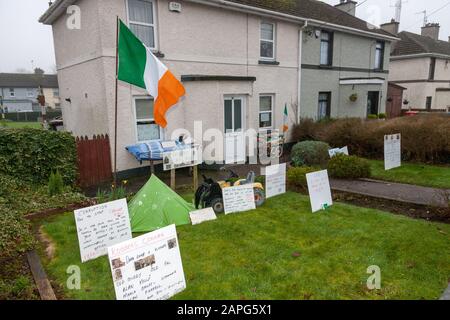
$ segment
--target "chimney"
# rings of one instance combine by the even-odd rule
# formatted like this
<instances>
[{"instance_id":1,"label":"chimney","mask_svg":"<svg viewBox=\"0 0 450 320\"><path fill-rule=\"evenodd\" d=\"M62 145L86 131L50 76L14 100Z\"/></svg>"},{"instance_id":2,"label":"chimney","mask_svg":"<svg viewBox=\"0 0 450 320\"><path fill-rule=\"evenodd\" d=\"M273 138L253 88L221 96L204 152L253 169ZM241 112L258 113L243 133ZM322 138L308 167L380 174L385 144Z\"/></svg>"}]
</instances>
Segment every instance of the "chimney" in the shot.
<instances>
[{"instance_id":1,"label":"chimney","mask_svg":"<svg viewBox=\"0 0 450 320\"><path fill-rule=\"evenodd\" d=\"M426 36L431 38L435 40L439 40L439 35L440 27L439 23L429 23L422 27L422 33L421 31L422 36Z\"/></svg>"},{"instance_id":2,"label":"chimney","mask_svg":"<svg viewBox=\"0 0 450 320\"><path fill-rule=\"evenodd\" d=\"M449 35L448 40L450 43L450 37Z\"/></svg>"},{"instance_id":3,"label":"chimney","mask_svg":"<svg viewBox=\"0 0 450 320\"><path fill-rule=\"evenodd\" d=\"M354 16L356 15L356 7L357 3L356 1L346 0L340 0L340 3L334 6L337 8L350 14Z\"/></svg>"},{"instance_id":4,"label":"chimney","mask_svg":"<svg viewBox=\"0 0 450 320\"><path fill-rule=\"evenodd\" d=\"M392 34L397 35L399 31L399 25L400 23L395 21L395 19L392 19L391 22L390 22L383 24L380 26L382 30L386 31Z\"/></svg>"}]
</instances>

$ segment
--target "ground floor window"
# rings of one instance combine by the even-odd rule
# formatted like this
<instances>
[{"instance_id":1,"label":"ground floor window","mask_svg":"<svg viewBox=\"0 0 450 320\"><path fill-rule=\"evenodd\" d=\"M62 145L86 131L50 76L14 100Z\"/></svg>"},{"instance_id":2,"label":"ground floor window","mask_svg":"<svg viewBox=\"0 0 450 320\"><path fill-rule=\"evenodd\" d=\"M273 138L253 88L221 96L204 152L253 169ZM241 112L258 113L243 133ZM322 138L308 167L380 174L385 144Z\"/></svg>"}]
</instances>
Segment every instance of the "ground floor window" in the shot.
<instances>
[{"instance_id":1,"label":"ground floor window","mask_svg":"<svg viewBox=\"0 0 450 320\"><path fill-rule=\"evenodd\" d=\"M244 108L244 101L242 97L226 97L224 100L224 117L225 121L224 125L225 133L229 133L238 132L243 130Z\"/></svg>"},{"instance_id":2,"label":"ground floor window","mask_svg":"<svg viewBox=\"0 0 450 320\"><path fill-rule=\"evenodd\" d=\"M149 97L135 97L134 101L136 116L136 124L137 138L138 142L141 142L153 140L157 140L161 139L161 128L155 123L154 118L154 100Z\"/></svg>"},{"instance_id":3,"label":"ground floor window","mask_svg":"<svg viewBox=\"0 0 450 320\"><path fill-rule=\"evenodd\" d=\"M427 110L431 110L432 104L432 97L430 96L429 95L426 99L426 108Z\"/></svg>"},{"instance_id":4,"label":"ground floor window","mask_svg":"<svg viewBox=\"0 0 450 320\"><path fill-rule=\"evenodd\" d=\"M318 120L324 119L325 118L329 118L331 115L331 92L320 92L319 94L318 113Z\"/></svg>"},{"instance_id":5,"label":"ground floor window","mask_svg":"<svg viewBox=\"0 0 450 320\"><path fill-rule=\"evenodd\" d=\"M259 117L259 128L264 129L269 129L273 127L273 113L274 95L262 95L260 96Z\"/></svg>"},{"instance_id":6,"label":"ground floor window","mask_svg":"<svg viewBox=\"0 0 450 320\"><path fill-rule=\"evenodd\" d=\"M380 92L378 91L370 91L368 92L367 109L367 116L372 115L378 115L379 113L379 108Z\"/></svg>"}]
</instances>

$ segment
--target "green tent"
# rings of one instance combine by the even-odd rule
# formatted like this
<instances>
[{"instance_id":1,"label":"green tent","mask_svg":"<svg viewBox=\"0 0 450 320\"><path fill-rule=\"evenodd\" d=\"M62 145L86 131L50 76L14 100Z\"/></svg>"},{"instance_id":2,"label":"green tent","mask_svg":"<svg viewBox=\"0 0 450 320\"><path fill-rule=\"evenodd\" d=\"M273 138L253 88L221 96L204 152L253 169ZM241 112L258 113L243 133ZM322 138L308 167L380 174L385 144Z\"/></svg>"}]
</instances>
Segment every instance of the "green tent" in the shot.
<instances>
[{"instance_id":1,"label":"green tent","mask_svg":"<svg viewBox=\"0 0 450 320\"><path fill-rule=\"evenodd\" d=\"M190 224L189 212L195 210L193 205L188 203L153 174L150 179L142 189L135 196L128 205L132 231L137 233L142 232L150 232L172 224L181 225Z\"/></svg>"}]
</instances>

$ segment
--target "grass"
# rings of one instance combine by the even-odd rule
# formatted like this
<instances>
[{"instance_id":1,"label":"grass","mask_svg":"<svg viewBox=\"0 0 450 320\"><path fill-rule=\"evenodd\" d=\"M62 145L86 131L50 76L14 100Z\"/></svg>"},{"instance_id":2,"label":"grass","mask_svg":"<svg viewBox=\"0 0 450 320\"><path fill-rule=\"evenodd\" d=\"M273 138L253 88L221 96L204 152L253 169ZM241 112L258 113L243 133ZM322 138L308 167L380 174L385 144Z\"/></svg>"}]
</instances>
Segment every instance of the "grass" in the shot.
<instances>
[{"instance_id":1,"label":"grass","mask_svg":"<svg viewBox=\"0 0 450 320\"><path fill-rule=\"evenodd\" d=\"M34 128L38 129L42 128L42 126L40 122L20 122L8 121L4 121L0 120L0 128L4 127L5 128Z\"/></svg>"},{"instance_id":2,"label":"grass","mask_svg":"<svg viewBox=\"0 0 450 320\"><path fill-rule=\"evenodd\" d=\"M450 276L450 225L411 219L379 211L342 204L335 204L326 212L311 214L308 198L295 193L289 193L269 200L264 206L255 211L224 216L219 216L218 220L195 226L183 226L177 228L187 285L187 289L173 298L178 299L438 299L446 287ZM72 212L43 222L44 230L56 244L56 255L54 260L45 262L48 274L64 286L68 276L66 270L71 265L78 265L81 269L81 290L65 291L66 298L83 299L114 299L115 295L110 271L106 256L81 264L76 231ZM381 269L382 289L373 291L366 289L367 267L377 264Z\"/></svg>"},{"instance_id":3,"label":"grass","mask_svg":"<svg viewBox=\"0 0 450 320\"><path fill-rule=\"evenodd\" d=\"M429 187L450 189L450 166L435 166L422 164L406 163L402 163L401 167L386 171L384 169L384 161L370 160L372 171L372 177L376 179L402 183L419 185Z\"/></svg>"}]
</instances>

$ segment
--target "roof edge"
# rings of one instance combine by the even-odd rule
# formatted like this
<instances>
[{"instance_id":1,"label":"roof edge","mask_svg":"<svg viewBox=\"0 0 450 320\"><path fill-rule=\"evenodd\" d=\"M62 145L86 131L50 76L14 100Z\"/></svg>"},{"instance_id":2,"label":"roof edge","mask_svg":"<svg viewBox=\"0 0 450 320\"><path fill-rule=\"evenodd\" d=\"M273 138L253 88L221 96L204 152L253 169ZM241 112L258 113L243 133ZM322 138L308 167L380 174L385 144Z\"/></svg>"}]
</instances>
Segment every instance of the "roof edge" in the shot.
<instances>
[{"instance_id":1,"label":"roof edge","mask_svg":"<svg viewBox=\"0 0 450 320\"><path fill-rule=\"evenodd\" d=\"M46 11L39 19L38 22L48 25L50 25L64 12L65 12L66 8L76 2L78 0L56 0Z\"/></svg>"}]
</instances>

